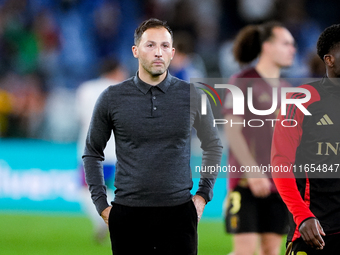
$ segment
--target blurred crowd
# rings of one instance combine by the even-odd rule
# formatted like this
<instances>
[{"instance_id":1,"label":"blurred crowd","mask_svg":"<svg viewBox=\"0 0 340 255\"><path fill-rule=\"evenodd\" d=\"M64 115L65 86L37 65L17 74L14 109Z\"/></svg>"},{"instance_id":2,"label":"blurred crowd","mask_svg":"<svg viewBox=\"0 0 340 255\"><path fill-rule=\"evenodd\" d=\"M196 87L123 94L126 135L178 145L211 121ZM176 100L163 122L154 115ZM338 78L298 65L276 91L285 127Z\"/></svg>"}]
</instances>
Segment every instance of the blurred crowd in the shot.
<instances>
[{"instance_id":1,"label":"blurred crowd","mask_svg":"<svg viewBox=\"0 0 340 255\"><path fill-rule=\"evenodd\" d=\"M206 77L228 77L241 69L233 58L231 52L234 37L241 28L248 24L255 24L274 19L281 22L290 30L296 41L297 53L294 65L282 73L286 77L309 77L320 76L324 72L320 65L320 60L315 57L315 47L318 36L325 27L339 22L340 1L334 0L159 0L0 0L0 137L31 138L59 141L76 141L79 134L79 123L77 119L75 97L77 89L83 82L98 77L101 63L108 58L118 60L126 69L130 76L137 71L137 61L132 57L133 32L140 22L151 17L167 20L170 26L174 30L176 54L170 69L172 74L183 79Z\"/></svg>"}]
</instances>

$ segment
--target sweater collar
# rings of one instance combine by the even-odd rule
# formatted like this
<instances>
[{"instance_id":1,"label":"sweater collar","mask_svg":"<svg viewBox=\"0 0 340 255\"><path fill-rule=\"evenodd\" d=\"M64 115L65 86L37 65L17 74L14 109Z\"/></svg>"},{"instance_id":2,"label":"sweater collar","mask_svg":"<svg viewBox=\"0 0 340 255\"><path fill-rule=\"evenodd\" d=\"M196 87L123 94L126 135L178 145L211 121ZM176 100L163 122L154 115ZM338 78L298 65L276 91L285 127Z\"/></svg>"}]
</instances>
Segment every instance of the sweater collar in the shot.
<instances>
[{"instance_id":1,"label":"sweater collar","mask_svg":"<svg viewBox=\"0 0 340 255\"><path fill-rule=\"evenodd\" d=\"M145 94L153 87L157 88L163 92L164 94L167 91L171 84L172 77L168 71L167 74L164 80L158 84L154 86L150 85L151 84L146 83L139 78L138 71L137 72L133 80L138 89L144 94Z\"/></svg>"}]
</instances>

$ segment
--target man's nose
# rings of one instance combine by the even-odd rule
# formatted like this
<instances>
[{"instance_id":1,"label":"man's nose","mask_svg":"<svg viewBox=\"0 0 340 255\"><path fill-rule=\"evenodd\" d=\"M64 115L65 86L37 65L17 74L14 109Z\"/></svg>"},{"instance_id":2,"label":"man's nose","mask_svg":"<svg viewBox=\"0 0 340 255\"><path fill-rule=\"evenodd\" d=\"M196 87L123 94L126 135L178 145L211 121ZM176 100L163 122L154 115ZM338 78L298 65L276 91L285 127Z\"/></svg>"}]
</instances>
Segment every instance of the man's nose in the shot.
<instances>
[{"instance_id":1,"label":"man's nose","mask_svg":"<svg viewBox=\"0 0 340 255\"><path fill-rule=\"evenodd\" d=\"M156 47L155 57L156 56L157 57L161 57L162 56L162 52L161 47Z\"/></svg>"}]
</instances>

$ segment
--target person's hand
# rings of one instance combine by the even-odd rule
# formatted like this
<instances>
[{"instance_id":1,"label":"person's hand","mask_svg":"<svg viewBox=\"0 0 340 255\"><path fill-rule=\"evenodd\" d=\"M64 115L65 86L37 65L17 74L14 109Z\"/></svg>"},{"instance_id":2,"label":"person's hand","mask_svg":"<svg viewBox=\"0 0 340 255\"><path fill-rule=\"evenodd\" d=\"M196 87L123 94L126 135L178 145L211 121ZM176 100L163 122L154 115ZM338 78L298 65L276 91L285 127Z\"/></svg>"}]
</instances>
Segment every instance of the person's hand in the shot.
<instances>
[{"instance_id":1,"label":"person's hand","mask_svg":"<svg viewBox=\"0 0 340 255\"><path fill-rule=\"evenodd\" d=\"M109 215L112 207L113 206L109 206L102 211L101 216L106 224L107 226L108 224Z\"/></svg>"},{"instance_id":2,"label":"person's hand","mask_svg":"<svg viewBox=\"0 0 340 255\"><path fill-rule=\"evenodd\" d=\"M205 199L199 195L194 195L196 196L193 196L192 200L196 208L197 213L198 217L198 222L199 222L202 216L206 203Z\"/></svg>"},{"instance_id":3,"label":"person's hand","mask_svg":"<svg viewBox=\"0 0 340 255\"><path fill-rule=\"evenodd\" d=\"M248 178L247 180L249 188L254 196L257 197L263 198L269 196L271 192L271 185L272 185L268 178Z\"/></svg>"},{"instance_id":4,"label":"person's hand","mask_svg":"<svg viewBox=\"0 0 340 255\"><path fill-rule=\"evenodd\" d=\"M325 243L322 237L326 235L323 230L320 223L317 219L313 218L310 218L305 221L300 225L299 230L303 239L306 243L307 244L313 248L320 250L325 246Z\"/></svg>"}]
</instances>

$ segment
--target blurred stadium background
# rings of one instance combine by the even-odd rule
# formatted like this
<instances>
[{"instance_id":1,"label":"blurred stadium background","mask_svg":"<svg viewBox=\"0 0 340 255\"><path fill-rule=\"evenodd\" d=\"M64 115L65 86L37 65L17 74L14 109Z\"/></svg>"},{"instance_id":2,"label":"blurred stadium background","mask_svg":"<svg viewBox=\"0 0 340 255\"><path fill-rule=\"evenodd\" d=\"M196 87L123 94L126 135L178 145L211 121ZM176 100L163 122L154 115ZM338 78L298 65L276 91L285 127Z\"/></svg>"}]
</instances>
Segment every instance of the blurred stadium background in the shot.
<instances>
[{"instance_id":1,"label":"blurred stadium background","mask_svg":"<svg viewBox=\"0 0 340 255\"><path fill-rule=\"evenodd\" d=\"M137 64L131 53L134 30L142 20L152 17L167 20L174 31L177 55L171 66L171 73L183 79L206 77L228 77L239 70L231 54L233 38L240 28L250 23L259 23L273 19L278 20L285 24L295 37L298 49L294 65L282 73L287 78L322 76L322 66L315 53L315 45L320 32L329 25L340 22L340 2L336 0L129 0L0 0L0 254L12 255L17 254L110 254L110 245L108 240L101 246L92 240L92 226L80 204L80 183L77 154L77 142L80 124L77 119L75 95L80 83L98 77L100 63L107 58L114 58L122 64L130 76L136 72ZM222 207L226 192L226 178L219 178L216 183L214 199L207 207L199 227L199 255L228 254L232 249L230 239L224 232ZM192 165L200 165L199 152L194 145ZM227 161L225 149L223 163ZM198 179L194 178L195 189ZM216 107L215 114L220 114Z\"/></svg>"}]
</instances>

